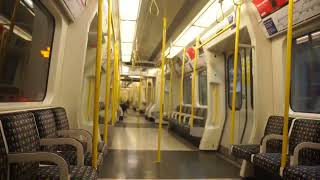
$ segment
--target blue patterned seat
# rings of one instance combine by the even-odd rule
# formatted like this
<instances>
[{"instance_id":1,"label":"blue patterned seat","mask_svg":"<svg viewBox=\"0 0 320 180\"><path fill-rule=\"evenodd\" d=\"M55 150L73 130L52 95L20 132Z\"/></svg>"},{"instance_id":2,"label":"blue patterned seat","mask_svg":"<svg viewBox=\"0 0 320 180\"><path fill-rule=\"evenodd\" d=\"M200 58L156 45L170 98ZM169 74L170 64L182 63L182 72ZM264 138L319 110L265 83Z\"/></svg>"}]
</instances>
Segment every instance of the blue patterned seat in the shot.
<instances>
[{"instance_id":1,"label":"blue patterned seat","mask_svg":"<svg viewBox=\"0 0 320 180\"><path fill-rule=\"evenodd\" d=\"M68 119L66 111L63 107L57 107L50 109L53 111L54 115L55 122L56 124L57 130L69 130L70 128ZM106 149L105 148L104 142L99 142L98 145L98 152L105 154ZM75 149L71 146L65 146L63 150L66 151L75 151ZM83 141L81 142L83 145L85 149L87 147L86 142Z\"/></svg>"},{"instance_id":2,"label":"blue patterned seat","mask_svg":"<svg viewBox=\"0 0 320 180\"><path fill-rule=\"evenodd\" d=\"M260 144L247 144L245 145L234 145L232 148L232 155L239 159L244 159L248 161L251 161L251 156L254 154L258 154L260 150ZM272 134L277 134L282 135L283 129L283 117L281 116L270 116L268 119L265 129L264 133L264 137L267 135ZM267 152L272 153L274 153L281 152L282 144L282 142L278 140L271 140L267 142ZM292 119L293 118L289 118L289 126L291 125ZM263 139L263 138L262 138L261 143Z\"/></svg>"},{"instance_id":3,"label":"blue patterned seat","mask_svg":"<svg viewBox=\"0 0 320 180\"><path fill-rule=\"evenodd\" d=\"M45 109L43 110L38 110L32 111L33 115L34 115L37 126L39 133L40 138L59 138L57 135L57 130L53 112L49 109ZM76 151L72 151L72 149L67 151L60 151L62 149L61 146L53 146L49 147L45 147L47 151L56 152L59 150L59 152L71 165L76 165L77 163L76 159L77 159ZM88 166L92 166L92 156L90 152L86 152L84 155L84 165ZM101 167L103 161L103 157L102 153L98 153L98 167Z\"/></svg>"},{"instance_id":4,"label":"blue patterned seat","mask_svg":"<svg viewBox=\"0 0 320 180\"><path fill-rule=\"evenodd\" d=\"M8 171L7 173L8 167L8 162L7 153L5 147L4 142L1 131L0 132L0 180L4 180L7 179L8 173L7 175Z\"/></svg>"},{"instance_id":5,"label":"blue patterned seat","mask_svg":"<svg viewBox=\"0 0 320 180\"><path fill-rule=\"evenodd\" d=\"M289 139L289 154L287 160L288 160L286 168L289 168L289 155L292 156L295 148L297 145L303 142L309 142L320 143L320 121L316 120L298 119L294 121ZM266 171L272 174L279 174L280 165L281 153L262 153L254 156L253 159L253 164L257 167ZM308 149L303 149L299 155L300 160L299 165L310 166L317 164L320 164L320 151Z\"/></svg>"},{"instance_id":6,"label":"blue patterned seat","mask_svg":"<svg viewBox=\"0 0 320 180\"><path fill-rule=\"evenodd\" d=\"M320 178L320 165L316 166L305 166L301 165L299 166L287 168L284 169L283 176L285 180L319 180Z\"/></svg>"},{"instance_id":7,"label":"blue patterned seat","mask_svg":"<svg viewBox=\"0 0 320 180\"><path fill-rule=\"evenodd\" d=\"M0 119L2 126L1 130L5 136L9 153L17 154L22 153L36 153L41 151L40 142L40 138L38 134L36 123L33 114L30 112L15 112L17 113L1 114ZM58 166L44 166L40 167L40 163L36 161L31 162L15 163L10 164L10 170L9 179L19 180L34 179L42 180L53 179L59 179ZM92 167L88 166L76 167L78 166L69 166L69 175L71 180L93 180L97 179L97 173ZM3 140L2 133L0 133L0 162L1 160L0 169L0 179L8 179L4 176L7 176L8 168L8 154Z\"/></svg>"}]
</instances>

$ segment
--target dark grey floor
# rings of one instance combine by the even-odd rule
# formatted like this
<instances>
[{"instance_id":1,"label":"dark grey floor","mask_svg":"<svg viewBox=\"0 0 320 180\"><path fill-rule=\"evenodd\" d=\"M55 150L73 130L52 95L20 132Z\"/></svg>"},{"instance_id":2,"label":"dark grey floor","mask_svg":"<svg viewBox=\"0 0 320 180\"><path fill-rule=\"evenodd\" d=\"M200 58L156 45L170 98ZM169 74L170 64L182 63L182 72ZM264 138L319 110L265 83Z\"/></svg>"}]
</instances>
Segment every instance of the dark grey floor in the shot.
<instances>
[{"instance_id":1,"label":"dark grey floor","mask_svg":"<svg viewBox=\"0 0 320 180\"><path fill-rule=\"evenodd\" d=\"M113 150L110 149L104 160L104 164L100 173L100 178L143 179L149 178L160 179L195 179L218 178L239 178L239 169L218 156L215 152L192 151L162 151L162 159L161 163L156 163L156 151Z\"/></svg>"},{"instance_id":2,"label":"dark grey floor","mask_svg":"<svg viewBox=\"0 0 320 180\"><path fill-rule=\"evenodd\" d=\"M158 125L157 125L153 123L129 123L123 122L119 122L115 124L115 127L119 127L134 128L158 128Z\"/></svg>"}]
</instances>

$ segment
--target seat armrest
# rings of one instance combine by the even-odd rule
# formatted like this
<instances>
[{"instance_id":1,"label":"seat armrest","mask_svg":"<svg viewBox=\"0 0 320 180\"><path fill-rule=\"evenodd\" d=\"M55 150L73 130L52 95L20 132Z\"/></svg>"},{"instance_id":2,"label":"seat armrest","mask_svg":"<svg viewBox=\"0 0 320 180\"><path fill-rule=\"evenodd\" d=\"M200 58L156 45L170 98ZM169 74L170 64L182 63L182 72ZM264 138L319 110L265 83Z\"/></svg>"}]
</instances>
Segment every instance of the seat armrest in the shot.
<instances>
[{"instance_id":1,"label":"seat armrest","mask_svg":"<svg viewBox=\"0 0 320 180\"><path fill-rule=\"evenodd\" d=\"M273 140L281 140L283 139L282 135L274 134L268 134L270 135L266 135L263 139L262 144L260 148L260 153L266 153L266 146L268 141Z\"/></svg>"},{"instance_id":2,"label":"seat armrest","mask_svg":"<svg viewBox=\"0 0 320 180\"><path fill-rule=\"evenodd\" d=\"M205 119L201 116L198 116L194 115L194 117L193 115L194 119L204 120ZM191 114L185 114L185 117L191 117Z\"/></svg>"},{"instance_id":3,"label":"seat armrest","mask_svg":"<svg viewBox=\"0 0 320 180\"><path fill-rule=\"evenodd\" d=\"M9 153L8 156L8 160L9 164L14 163L30 162L34 162L47 161L55 163L59 168L59 176L60 180L70 180L69 171L69 167L67 162L60 156L54 153L46 152L34 152L30 153Z\"/></svg>"},{"instance_id":4,"label":"seat armrest","mask_svg":"<svg viewBox=\"0 0 320 180\"><path fill-rule=\"evenodd\" d=\"M76 148L77 160L77 165L79 166L83 166L84 164L84 154L83 145L77 140L73 138L42 138L44 139L40 139L40 145L42 146L59 145L71 145L75 147Z\"/></svg>"},{"instance_id":5,"label":"seat armrest","mask_svg":"<svg viewBox=\"0 0 320 180\"><path fill-rule=\"evenodd\" d=\"M291 161L290 166L294 166L298 165L299 159L299 152L303 149L307 148L311 149L320 150L320 143L304 142L303 142L299 144L295 147L293 157L289 157L292 159L290 159Z\"/></svg>"},{"instance_id":6,"label":"seat armrest","mask_svg":"<svg viewBox=\"0 0 320 180\"><path fill-rule=\"evenodd\" d=\"M87 147L86 145L87 149L86 150L91 153L92 151L92 135L89 131L82 129L72 129L68 130L58 130L57 133L59 136L70 136L74 138L74 136L80 136L80 135L85 137L86 139Z\"/></svg>"}]
</instances>

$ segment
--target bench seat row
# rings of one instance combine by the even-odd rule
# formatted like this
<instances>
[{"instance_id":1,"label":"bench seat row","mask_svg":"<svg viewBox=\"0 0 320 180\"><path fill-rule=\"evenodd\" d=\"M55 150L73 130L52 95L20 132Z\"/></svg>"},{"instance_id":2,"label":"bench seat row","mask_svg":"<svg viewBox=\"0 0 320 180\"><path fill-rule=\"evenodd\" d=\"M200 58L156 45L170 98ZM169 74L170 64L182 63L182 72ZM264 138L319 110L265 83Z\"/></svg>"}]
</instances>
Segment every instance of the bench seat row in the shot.
<instances>
[{"instance_id":1,"label":"bench seat row","mask_svg":"<svg viewBox=\"0 0 320 180\"><path fill-rule=\"evenodd\" d=\"M90 132L82 129L70 129L67 115L65 109L61 107L53 108L29 111L24 111L2 114L0 114L0 126L1 130L0 137L0 179L78 179L97 179L99 170L102 164L104 154L106 153L106 146L101 142L99 143L98 164L97 170L92 167L92 150L91 146L92 140L92 136ZM85 140L79 139L81 135Z\"/></svg>"},{"instance_id":2,"label":"bench seat row","mask_svg":"<svg viewBox=\"0 0 320 180\"><path fill-rule=\"evenodd\" d=\"M169 130L176 132L183 137L189 140L194 144L198 146L201 140L205 127L207 116L207 108L201 107L195 107L194 110L194 115L193 126L191 126L191 120L190 122L192 107L190 106L182 106L182 108L181 119L179 123L180 115L180 111L179 113L180 108L181 107L177 106L174 112L169 113L166 119L169 123Z\"/></svg>"},{"instance_id":3,"label":"bench seat row","mask_svg":"<svg viewBox=\"0 0 320 180\"><path fill-rule=\"evenodd\" d=\"M260 144L250 145L235 145L231 147L231 152L236 158L243 159L253 164L255 172L255 176L259 179L275 179L298 180L316 180L320 179L320 120L306 119L289 119L289 128L290 126L287 158L287 162L285 168L281 168L282 135L283 121L283 117L277 116L271 116L268 120L263 137Z\"/></svg>"}]
</instances>

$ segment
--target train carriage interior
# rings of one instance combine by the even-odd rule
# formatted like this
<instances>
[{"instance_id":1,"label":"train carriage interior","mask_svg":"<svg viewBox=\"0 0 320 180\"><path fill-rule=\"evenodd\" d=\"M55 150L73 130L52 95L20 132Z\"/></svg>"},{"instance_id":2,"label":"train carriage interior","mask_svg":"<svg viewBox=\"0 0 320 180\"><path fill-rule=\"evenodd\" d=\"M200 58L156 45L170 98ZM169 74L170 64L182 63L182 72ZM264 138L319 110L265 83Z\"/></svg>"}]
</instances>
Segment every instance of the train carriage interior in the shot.
<instances>
[{"instance_id":1,"label":"train carriage interior","mask_svg":"<svg viewBox=\"0 0 320 180\"><path fill-rule=\"evenodd\" d=\"M146 179L249 180L320 180L320 0L314 0L18 0L0 0L0 180L85 180Z\"/></svg>"}]
</instances>

